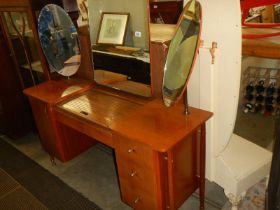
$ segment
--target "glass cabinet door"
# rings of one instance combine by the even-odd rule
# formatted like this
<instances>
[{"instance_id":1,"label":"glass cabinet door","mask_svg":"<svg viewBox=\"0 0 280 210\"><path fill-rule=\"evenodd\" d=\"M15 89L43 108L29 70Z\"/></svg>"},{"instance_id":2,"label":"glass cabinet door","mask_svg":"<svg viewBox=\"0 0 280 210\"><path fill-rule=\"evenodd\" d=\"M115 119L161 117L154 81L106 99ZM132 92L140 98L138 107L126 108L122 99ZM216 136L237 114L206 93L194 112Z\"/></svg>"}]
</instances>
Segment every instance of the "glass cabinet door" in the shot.
<instances>
[{"instance_id":1,"label":"glass cabinet door","mask_svg":"<svg viewBox=\"0 0 280 210\"><path fill-rule=\"evenodd\" d=\"M16 11L10 12L2 12L1 15L2 21L6 30L6 35L8 39L10 47L10 53L14 60L17 66L17 70L21 80L22 88L26 88L35 85L44 81L44 73L40 59L38 49L35 43L34 35L31 24L29 20L28 13L23 11Z\"/></svg>"}]
</instances>

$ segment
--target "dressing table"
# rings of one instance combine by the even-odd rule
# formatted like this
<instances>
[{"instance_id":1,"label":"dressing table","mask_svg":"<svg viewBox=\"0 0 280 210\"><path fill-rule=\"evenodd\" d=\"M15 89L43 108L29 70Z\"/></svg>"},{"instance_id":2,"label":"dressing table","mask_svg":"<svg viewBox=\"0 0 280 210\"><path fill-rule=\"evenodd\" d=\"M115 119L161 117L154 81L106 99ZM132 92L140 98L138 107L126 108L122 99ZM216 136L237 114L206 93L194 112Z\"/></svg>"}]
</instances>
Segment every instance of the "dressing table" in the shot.
<instances>
[{"instance_id":1,"label":"dressing table","mask_svg":"<svg viewBox=\"0 0 280 210\"><path fill-rule=\"evenodd\" d=\"M182 204L196 189L200 188L200 209L204 209L205 177L205 123L213 114L209 112L190 107L190 113L187 117L184 113L184 105L181 101L169 108L165 107L160 97L162 82L163 68L167 51L167 44L162 42L157 37L151 44L151 83L152 97L145 97L105 87L85 78L81 79L74 78L55 81L51 80L37 86L27 89L23 92L28 96L35 118L41 139L43 148L49 153L52 159L57 158L63 161L69 160L99 142L108 146L115 150L118 175L122 200L134 209L178 209ZM79 68L80 74L86 68L91 68L90 55L83 59ZM88 45L83 45L81 41L82 49L87 49Z\"/></svg>"},{"instance_id":2,"label":"dressing table","mask_svg":"<svg viewBox=\"0 0 280 210\"><path fill-rule=\"evenodd\" d=\"M68 100L58 103L54 109L55 120L58 126L69 130L73 129L92 138L92 139L107 145L115 150L122 197L123 201L135 209L166 209L168 205L170 209L176 209L199 187L201 190L201 202L204 202L205 144L205 122L211 117L211 113L201 110L193 108L190 109L191 113L187 118L182 113L182 105L179 104L169 109L165 108L160 100L157 99L149 101L135 100L130 100L109 92L96 88L85 92ZM199 159L195 158L199 155Z\"/></svg>"}]
</instances>

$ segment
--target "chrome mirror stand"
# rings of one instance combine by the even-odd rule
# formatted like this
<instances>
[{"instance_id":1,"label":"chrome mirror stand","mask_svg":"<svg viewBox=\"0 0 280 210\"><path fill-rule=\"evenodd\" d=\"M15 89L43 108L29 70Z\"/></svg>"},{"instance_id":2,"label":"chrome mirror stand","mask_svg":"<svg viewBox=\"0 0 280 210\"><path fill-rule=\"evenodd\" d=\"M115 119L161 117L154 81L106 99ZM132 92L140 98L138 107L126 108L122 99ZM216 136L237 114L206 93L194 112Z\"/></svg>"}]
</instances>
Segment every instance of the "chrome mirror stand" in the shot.
<instances>
[{"instance_id":1,"label":"chrome mirror stand","mask_svg":"<svg viewBox=\"0 0 280 210\"><path fill-rule=\"evenodd\" d=\"M185 112L184 110L185 115L189 115L190 114L189 110L188 97L188 92L187 88L186 88L184 95L185 93L184 98Z\"/></svg>"}]
</instances>

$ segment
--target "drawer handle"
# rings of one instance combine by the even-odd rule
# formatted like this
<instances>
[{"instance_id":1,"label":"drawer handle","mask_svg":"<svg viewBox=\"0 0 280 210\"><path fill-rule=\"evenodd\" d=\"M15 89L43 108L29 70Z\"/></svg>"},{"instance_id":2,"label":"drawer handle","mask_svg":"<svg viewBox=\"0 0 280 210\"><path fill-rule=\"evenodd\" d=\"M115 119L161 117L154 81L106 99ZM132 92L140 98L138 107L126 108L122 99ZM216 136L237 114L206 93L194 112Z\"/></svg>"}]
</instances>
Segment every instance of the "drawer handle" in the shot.
<instances>
[{"instance_id":1,"label":"drawer handle","mask_svg":"<svg viewBox=\"0 0 280 210\"><path fill-rule=\"evenodd\" d=\"M85 111L80 111L80 113L84 115L88 115L89 113Z\"/></svg>"},{"instance_id":2,"label":"drawer handle","mask_svg":"<svg viewBox=\"0 0 280 210\"><path fill-rule=\"evenodd\" d=\"M134 201L135 204L139 203L140 199L138 196Z\"/></svg>"},{"instance_id":3,"label":"drawer handle","mask_svg":"<svg viewBox=\"0 0 280 210\"><path fill-rule=\"evenodd\" d=\"M154 5L153 8L156 9L158 8L158 5Z\"/></svg>"},{"instance_id":4,"label":"drawer handle","mask_svg":"<svg viewBox=\"0 0 280 210\"><path fill-rule=\"evenodd\" d=\"M128 153L134 153L135 151L135 149L131 148L129 150L128 148Z\"/></svg>"},{"instance_id":5,"label":"drawer handle","mask_svg":"<svg viewBox=\"0 0 280 210\"><path fill-rule=\"evenodd\" d=\"M133 173L133 170L130 174L131 177L133 177L137 175L137 172L135 170Z\"/></svg>"}]
</instances>

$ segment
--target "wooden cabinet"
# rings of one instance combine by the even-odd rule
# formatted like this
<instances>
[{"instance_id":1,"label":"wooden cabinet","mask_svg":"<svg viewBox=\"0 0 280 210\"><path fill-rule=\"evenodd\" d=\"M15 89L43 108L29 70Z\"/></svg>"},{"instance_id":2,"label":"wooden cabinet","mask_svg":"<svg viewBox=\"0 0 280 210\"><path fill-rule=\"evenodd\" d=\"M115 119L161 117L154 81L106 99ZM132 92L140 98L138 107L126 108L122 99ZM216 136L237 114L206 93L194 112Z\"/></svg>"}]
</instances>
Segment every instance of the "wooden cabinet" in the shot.
<instances>
[{"instance_id":1,"label":"wooden cabinet","mask_svg":"<svg viewBox=\"0 0 280 210\"><path fill-rule=\"evenodd\" d=\"M116 146L116 157L117 161L119 178L120 182L122 198L124 202L135 209L160 209L156 206L158 206L156 196L156 171L154 163L153 154L153 150L147 146L125 138L121 136L115 135Z\"/></svg>"},{"instance_id":2,"label":"wooden cabinet","mask_svg":"<svg viewBox=\"0 0 280 210\"><path fill-rule=\"evenodd\" d=\"M25 90L25 94L28 95L39 131L43 147L52 157L56 157L63 161L67 161L93 145L98 141L115 149L122 200L134 209L147 209L151 210L162 209L177 209L198 187L200 191L201 209L204 209L205 165L205 122L211 117L212 113L190 107L190 115L183 115L183 104L177 104L170 108L166 108L161 100L155 99L150 101L114 92L98 87L90 91L91 86L88 82L75 80L65 80L63 81L49 81Z\"/></svg>"},{"instance_id":3,"label":"wooden cabinet","mask_svg":"<svg viewBox=\"0 0 280 210\"><path fill-rule=\"evenodd\" d=\"M178 209L184 202L199 186L199 181L204 181L199 179L200 176L199 171L199 166L205 163L200 163L198 158L203 158L203 152L199 152L198 143L199 140L197 135L198 129L190 135L183 139L170 150L169 151L167 156L169 161L168 165L169 177L168 182L171 201L170 199L170 205L171 209ZM202 188L199 189L202 190Z\"/></svg>"},{"instance_id":4,"label":"wooden cabinet","mask_svg":"<svg viewBox=\"0 0 280 210\"><path fill-rule=\"evenodd\" d=\"M165 108L160 100L154 100L125 117L120 119L113 128L116 131L113 136L116 146L116 155L122 198L124 202L136 209L178 209L182 204L195 190L199 188L201 209L204 209L205 161L205 122L211 115L211 113L190 107L190 115L186 116L182 114L183 107L178 104L168 109Z\"/></svg>"},{"instance_id":5,"label":"wooden cabinet","mask_svg":"<svg viewBox=\"0 0 280 210\"><path fill-rule=\"evenodd\" d=\"M1 65L0 74L0 132L12 138L16 139L21 137L27 133L33 130L33 121L30 108L27 101L22 92L22 88L20 84L20 78L18 77L16 68L14 64L2 30L2 27L0 27L0 67Z\"/></svg>"},{"instance_id":6,"label":"wooden cabinet","mask_svg":"<svg viewBox=\"0 0 280 210\"><path fill-rule=\"evenodd\" d=\"M151 22L154 23L174 24L176 24L181 13L183 8L183 0L158 0L151 0L150 3L150 12Z\"/></svg>"},{"instance_id":7,"label":"wooden cabinet","mask_svg":"<svg viewBox=\"0 0 280 210\"><path fill-rule=\"evenodd\" d=\"M26 134L35 130L34 122L29 104L27 98L23 95L22 91L24 88L32 86L41 82L48 78L48 69L40 49L39 40L37 34L35 15L35 10L39 10L46 2L30 0L2 0L0 3L0 67L1 65L0 74L0 132L14 139L18 139Z\"/></svg>"},{"instance_id":8,"label":"wooden cabinet","mask_svg":"<svg viewBox=\"0 0 280 210\"><path fill-rule=\"evenodd\" d=\"M53 158L55 157L62 161L66 161L71 159L94 144L95 142L94 140L90 139L90 137L83 135L79 132L75 131L69 127L56 122L54 115L53 110L54 105L62 100L86 90L91 87L91 83L81 80L66 80L54 81L52 80L41 84L24 90L24 93L28 96L30 104L32 108L33 114L35 119L41 142L42 146L47 153ZM59 129L59 132L56 131Z\"/></svg>"},{"instance_id":9,"label":"wooden cabinet","mask_svg":"<svg viewBox=\"0 0 280 210\"><path fill-rule=\"evenodd\" d=\"M143 83L149 85L151 84L150 69L150 63L144 61L140 58L118 54L117 53L113 54L111 52L105 53L103 52L93 51L94 65L95 69L101 69L120 74L125 75L127 76L128 80Z\"/></svg>"},{"instance_id":10,"label":"wooden cabinet","mask_svg":"<svg viewBox=\"0 0 280 210\"><path fill-rule=\"evenodd\" d=\"M0 2L0 6L1 10L0 15L0 20L9 50L8 52L11 56L18 76L20 80L20 84L22 89L33 86L46 80L50 78L49 70L44 56L40 46L40 43L37 31L36 15L46 2L40 2L32 0L24 0L20 1L16 0L11 0L9 1L5 0Z\"/></svg>"},{"instance_id":11,"label":"wooden cabinet","mask_svg":"<svg viewBox=\"0 0 280 210\"><path fill-rule=\"evenodd\" d=\"M147 209L151 210L170 209L177 209L198 187L200 191L200 208L204 210L205 166L205 122L211 117L213 113L190 107L190 115L184 115L184 107L181 101L168 109L164 106L161 99L157 98L146 99L94 85L91 91L89 83L75 80L66 80L62 81L50 81L28 89L24 91L28 96L37 120L38 128L46 130L41 132L42 144L51 155L59 158L64 161L76 155L97 141L107 145L115 149L117 166L122 200L134 209ZM153 50L151 56L158 54L156 62L152 63L152 67L159 66L151 72L156 76L164 74L161 69L166 51L166 45L153 42L152 46ZM155 98L161 94L161 81L152 82L153 91Z\"/></svg>"},{"instance_id":12,"label":"wooden cabinet","mask_svg":"<svg viewBox=\"0 0 280 210\"><path fill-rule=\"evenodd\" d=\"M61 141L55 141L59 138L56 135L54 128L54 123L52 117L52 109L50 105L48 103L44 102L32 97L29 97L29 101L33 111L33 113L39 134L42 146L52 157L56 157L62 160L65 159L65 155L63 150L60 150L61 146Z\"/></svg>"}]
</instances>

